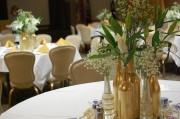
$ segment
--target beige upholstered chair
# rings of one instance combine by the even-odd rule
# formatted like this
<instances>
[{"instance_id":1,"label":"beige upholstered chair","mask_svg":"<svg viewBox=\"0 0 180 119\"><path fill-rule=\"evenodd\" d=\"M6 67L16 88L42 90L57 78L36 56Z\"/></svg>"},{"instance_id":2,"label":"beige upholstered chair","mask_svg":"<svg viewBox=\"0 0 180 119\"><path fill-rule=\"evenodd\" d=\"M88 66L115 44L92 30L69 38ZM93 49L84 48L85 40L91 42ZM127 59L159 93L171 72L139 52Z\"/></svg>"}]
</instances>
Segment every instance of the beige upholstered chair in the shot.
<instances>
[{"instance_id":1,"label":"beige upholstered chair","mask_svg":"<svg viewBox=\"0 0 180 119\"><path fill-rule=\"evenodd\" d=\"M62 81L60 82L68 81L69 74L68 69L69 71L69 65L73 62L75 54L76 49L75 48L74 46L58 46L58 47L51 49L49 53L50 59L52 63L52 74L53 78L49 80L51 88L52 91L54 87L54 82L57 81Z\"/></svg>"},{"instance_id":2,"label":"beige upholstered chair","mask_svg":"<svg viewBox=\"0 0 180 119\"><path fill-rule=\"evenodd\" d=\"M75 27L72 25L70 25L70 29L73 36L74 35L76 34Z\"/></svg>"},{"instance_id":3,"label":"beige upholstered chair","mask_svg":"<svg viewBox=\"0 0 180 119\"><path fill-rule=\"evenodd\" d=\"M45 39L47 43L51 43L52 41L52 37L48 34L38 34L37 33L36 38L38 44L43 38Z\"/></svg>"},{"instance_id":4,"label":"beige upholstered chair","mask_svg":"<svg viewBox=\"0 0 180 119\"><path fill-rule=\"evenodd\" d=\"M86 26L83 26L81 27L80 28L81 37L83 44L84 42L85 48L87 51L90 47L91 41L90 33L90 29Z\"/></svg>"},{"instance_id":5,"label":"beige upholstered chair","mask_svg":"<svg viewBox=\"0 0 180 119\"><path fill-rule=\"evenodd\" d=\"M11 29L3 29L2 31L1 29L1 34L12 34L13 33Z\"/></svg>"},{"instance_id":6,"label":"beige upholstered chair","mask_svg":"<svg viewBox=\"0 0 180 119\"><path fill-rule=\"evenodd\" d=\"M4 59L9 71L9 75L10 81L11 89L9 93L9 105L11 108L12 93L13 93L15 89L21 89L19 90L34 88L36 94L39 94L39 92L38 88L34 85L33 81L34 83L35 78L33 70L34 65L35 61L35 57L33 53L27 52L13 52L5 55Z\"/></svg>"},{"instance_id":7,"label":"beige upholstered chair","mask_svg":"<svg viewBox=\"0 0 180 119\"><path fill-rule=\"evenodd\" d=\"M64 39L70 42L79 50L80 49L81 41L81 37L78 35L69 35Z\"/></svg>"},{"instance_id":8,"label":"beige upholstered chair","mask_svg":"<svg viewBox=\"0 0 180 119\"><path fill-rule=\"evenodd\" d=\"M103 75L100 74L93 69L86 69L88 68L84 66L86 62L84 59L80 59L82 60L79 60L75 62L73 62L70 66L69 70L70 76L71 81L72 79L73 84L79 84L93 82L99 81L103 81L104 77L103 79Z\"/></svg>"},{"instance_id":9,"label":"beige upholstered chair","mask_svg":"<svg viewBox=\"0 0 180 119\"><path fill-rule=\"evenodd\" d=\"M2 46L6 46L5 45L8 40L12 42L13 43L15 43L16 35L12 34L6 34L1 37L0 38L0 43Z\"/></svg>"},{"instance_id":10,"label":"beige upholstered chair","mask_svg":"<svg viewBox=\"0 0 180 119\"><path fill-rule=\"evenodd\" d=\"M77 33L80 32L80 28L83 26L86 26L83 24L76 24L75 28L76 28Z\"/></svg>"},{"instance_id":11,"label":"beige upholstered chair","mask_svg":"<svg viewBox=\"0 0 180 119\"><path fill-rule=\"evenodd\" d=\"M91 49L95 49L99 46L101 42L101 38L99 37L94 37L93 39L92 37L91 45Z\"/></svg>"}]
</instances>

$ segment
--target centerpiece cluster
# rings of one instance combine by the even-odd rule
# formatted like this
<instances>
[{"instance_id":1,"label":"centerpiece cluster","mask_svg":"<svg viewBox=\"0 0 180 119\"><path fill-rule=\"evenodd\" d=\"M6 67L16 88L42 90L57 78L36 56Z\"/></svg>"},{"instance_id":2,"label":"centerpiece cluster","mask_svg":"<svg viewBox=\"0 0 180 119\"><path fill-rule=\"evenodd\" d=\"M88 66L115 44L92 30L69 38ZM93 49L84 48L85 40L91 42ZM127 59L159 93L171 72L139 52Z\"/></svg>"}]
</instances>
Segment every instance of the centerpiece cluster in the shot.
<instances>
[{"instance_id":1,"label":"centerpiece cluster","mask_svg":"<svg viewBox=\"0 0 180 119\"><path fill-rule=\"evenodd\" d=\"M16 32L16 33L21 35L20 48L22 50L33 50L36 46L36 37L34 33L38 30L37 25L39 25L41 21L41 18L35 18L33 14L32 16L32 12L26 11L24 11L20 9L19 11L18 9L18 13L17 20L13 21L11 25L9 25L13 28L11 29Z\"/></svg>"},{"instance_id":2,"label":"centerpiece cluster","mask_svg":"<svg viewBox=\"0 0 180 119\"><path fill-rule=\"evenodd\" d=\"M160 73L160 59L158 59L162 54L165 46L167 50L167 58L168 58L172 44L168 40L168 36L173 35L178 19L175 20L167 30L167 33L162 35L162 28L168 9L162 10L157 6L153 6L149 4L148 0L114 0L112 2L113 14L109 21L109 25L102 25L103 33L99 32L105 39L99 47L90 51L87 58L87 66L93 68L98 71L101 69L106 70L102 72L109 72L104 75L107 80L107 74L109 75L111 71L114 67L114 65L105 65L108 64L113 64L109 62L117 61L116 69L117 68L116 74L113 81L114 108L109 108L104 110L105 118L111 118L113 116L119 119L127 119L142 118L147 119L158 118L160 114L160 87L156 75ZM103 91L106 95L106 99L102 95L102 102L104 102L104 107L107 108L106 104L108 100L107 95L108 93L111 98L111 91L107 92L107 90ZM143 73L143 77L137 75L136 70L136 65ZM114 110L115 113L113 115L109 110ZM143 85L141 86L140 85L141 80ZM142 86L141 92L140 94L140 88ZM97 69L97 63L99 64ZM156 85L156 88L153 87Z\"/></svg>"}]
</instances>

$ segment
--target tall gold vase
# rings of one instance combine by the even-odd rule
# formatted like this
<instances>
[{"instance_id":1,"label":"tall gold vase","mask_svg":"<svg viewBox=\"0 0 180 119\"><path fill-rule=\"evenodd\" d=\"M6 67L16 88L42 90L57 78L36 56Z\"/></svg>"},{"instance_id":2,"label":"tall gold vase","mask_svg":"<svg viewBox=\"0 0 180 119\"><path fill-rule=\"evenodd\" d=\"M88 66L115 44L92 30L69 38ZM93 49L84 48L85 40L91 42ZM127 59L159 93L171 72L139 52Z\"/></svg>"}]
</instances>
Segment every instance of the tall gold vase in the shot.
<instances>
[{"instance_id":1,"label":"tall gold vase","mask_svg":"<svg viewBox=\"0 0 180 119\"><path fill-rule=\"evenodd\" d=\"M119 59L118 59L116 61L116 73L115 77L113 81L113 87L114 101L114 105L115 117L118 118L119 116L119 114L118 113L120 108L119 108L118 93L118 89L119 85L122 80L121 64L121 60Z\"/></svg>"},{"instance_id":2,"label":"tall gold vase","mask_svg":"<svg viewBox=\"0 0 180 119\"><path fill-rule=\"evenodd\" d=\"M150 94L152 98L153 106L153 119L157 119L159 117L160 113L160 86L156 75L151 75L149 80L150 82L149 81L150 85Z\"/></svg>"},{"instance_id":3,"label":"tall gold vase","mask_svg":"<svg viewBox=\"0 0 180 119\"><path fill-rule=\"evenodd\" d=\"M129 77L129 81L132 83L133 87L133 98L134 96L133 101L133 106L134 118L139 118L140 116L140 77L136 74L134 66L134 60L132 59L129 64L128 67Z\"/></svg>"},{"instance_id":4,"label":"tall gold vase","mask_svg":"<svg viewBox=\"0 0 180 119\"><path fill-rule=\"evenodd\" d=\"M119 106L120 115L119 116L120 118L118 119L134 119L133 108L134 104L133 103L133 99L136 97L133 97L133 87L129 80L129 78L128 67L123 67L122 70L122 81L119 86L118 90Z\"/></svg>"}]
</instances>

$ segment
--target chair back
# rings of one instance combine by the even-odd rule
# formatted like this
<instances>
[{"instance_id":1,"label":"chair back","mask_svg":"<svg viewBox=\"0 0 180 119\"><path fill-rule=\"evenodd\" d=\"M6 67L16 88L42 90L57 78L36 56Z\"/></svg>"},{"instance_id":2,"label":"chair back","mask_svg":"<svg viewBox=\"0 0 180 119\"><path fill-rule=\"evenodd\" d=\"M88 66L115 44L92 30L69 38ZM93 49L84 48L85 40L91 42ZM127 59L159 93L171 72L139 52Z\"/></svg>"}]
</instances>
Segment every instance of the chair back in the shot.
<instances>
[{"instance_id":1,"label":"chair back","mask_svg":"<svg viewBox=\"0 0 180 119\"><path fill-rule=\"evenodd\" d=\"M15 43L16 37L16 35L14 34L6 34L0 37L0 42L1 46L5 46L5 45L8 40L12 42L13 43Z\"/></svg>"},{"instance_id":2,"label":"chair back","mask_svg":"<svg viewBox=\"0 0 180 119\"><path fill-rule=\"evenodd\" d=\"M83 26L86 26L83 24L76 24L75 28L76 28L77 33L80 32L80 28Z\"/></svg>"},{"instance_id":3,"label":"chair back","mask_svg":"<svg viewBox=\"0 0 180 119\"><path fill-rule=\"evenodd\" d=\"M70 76L70 78L73 82L73 84L79 84L93 82L99 81L103 81L104 77L103 79L103 75L100 74L93 69L86 69L88 68L84 66L86 62L84 59L80 59L82 60L79 60L75 62L73 62L70 66L69 70Z\"/></svg>"},{"instance_id":4,"label":"chair back","mask_svg":"<svg viewBox=\"0 0 180 119\"><path fill-rule=\"evenodd\" d=\"M69 35L64 39L70 42L79 50L80 49L81 41L81 37L77 35Z\"/></svg>"},{"instance_id":5,"label":"chair back","mask_svg":"<svg viewBox=\"0 0 180 119\"><path fill-rule=\"evenodd\" d=\"M37 43L39 43L41 39L45 38L43 39L45 39L47 43L51 43L52 41L52 37L48 34L39 34L37 35L36 36Z\"/></svg>"},{"instance_id":6,"label":"chair back","mask_svg":"<svg viewBox=\"0 0 180 119\"><path fill-rule=\"evenodd\" d=\"M12 34L13 33L11 29L3 29L2 31L1 29L1 34Z\"/></svg>"},{"instance_id":7,"label":"chair back","mask_svg":"<svg viewBox=\"0 0 180 119\"><path fill-rule=\"evenodd\" d=\"M75 29L73 25L70 25L70 28L72 35L75 35L76 33Z\"/></svg>"},{"instance_id":8,"label":"chair back","mask_svg":"<svg viewBox=\"0 0 180 119\"><path fill-rule=\"evenodd\" d=\"M83 26L80 28L81 38L84 44L90 44L91 43L90 30L87 26Z\"/></svg>"},{"instance_id":9,"label":"chair back","mask_svg":"<svg viewBox=\"0 0 180 119\"><path fill-rule=\"evenodd\" d=\"M50 59L52 63L53 68L52 69L52 76L56 78L57 79L61 79L63 80L68 79L69 74L68 69L69 69L69 65L73 62L75 54L76 49L75 48L74 46L58 46L58 47L51 49L49 53Z\"/></svg>"},{"instance_id":10,"label":"chair back","mask_svg":"<svg viewBox=\"0 0 180 119\"><path fill-rule=\"evenodd\" d=\"M101 41L101 38L99 37L94 37L91 42L91 49L98 49L96 48L100 45Z\"/></svg>"},{"instance_id":11,"label":"chair back","mask_svg":"<svg viewBox=\"0 0 180 119\"><path fill-rule=\"evenodd\" d=\"M35 85L33 83L35 79L35 78L33 70L34 65L35 61L35 55L33 53L27 52L13 52L5 55L4 60L5 58L5 62L9 71L10 83L11 86L17 88L22 89L27 88L29 88Z\"/></svg>"}]
</instances>

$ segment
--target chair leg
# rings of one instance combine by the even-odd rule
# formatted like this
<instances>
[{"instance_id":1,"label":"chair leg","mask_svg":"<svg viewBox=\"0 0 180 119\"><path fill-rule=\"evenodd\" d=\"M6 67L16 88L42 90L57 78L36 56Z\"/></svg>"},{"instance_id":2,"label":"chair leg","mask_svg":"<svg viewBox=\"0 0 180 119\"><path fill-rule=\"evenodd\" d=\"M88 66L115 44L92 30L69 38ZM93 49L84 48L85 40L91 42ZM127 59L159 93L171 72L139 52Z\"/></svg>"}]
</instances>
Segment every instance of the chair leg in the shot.
<instances>
[{"instance_id":1,"label":"chair leg","mask_svg":"<svg viewBox=\"0 0 180 119\"><path fill-rule=\"evenodd\" d=\"M8 103L10 109L11 105L12 106L11 102L12 104L12 93L13 93L15 89L13 88L12 88L9 93L9 103L8 101L9 105Z\"/></svg>"},{"instance_id":2,"label":"chair leg","mask_svg":"<svg viewBox=\"0 0 180 119\"><path fill-rule=\"evenodd\" d=\"M51 81L50 86L51 90L55 89L54 88L54 83L52 82Z\"/></svg>"},{"instance_id":3,"label":"chair leg","mask_svg":"<svg viewBox=\"0 0 180 119\"><path fill-rule=\"evenodd\" d=\"M39 93L39 89L38 91L37 87L34 87L34 89L36 93L37 96Z\"/></svg>"}]
</instances>

